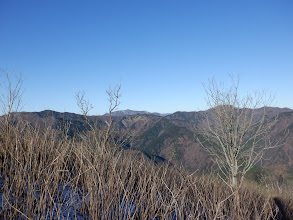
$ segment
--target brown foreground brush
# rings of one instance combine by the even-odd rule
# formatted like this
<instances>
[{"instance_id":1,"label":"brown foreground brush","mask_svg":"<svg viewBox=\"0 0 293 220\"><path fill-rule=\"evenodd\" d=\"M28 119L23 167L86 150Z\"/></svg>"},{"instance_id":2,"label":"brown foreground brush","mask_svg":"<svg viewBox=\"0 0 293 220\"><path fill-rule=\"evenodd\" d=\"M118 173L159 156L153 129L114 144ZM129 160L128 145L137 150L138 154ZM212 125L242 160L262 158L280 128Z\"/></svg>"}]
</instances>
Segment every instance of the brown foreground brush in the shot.
<instances>
[{"instance_id":1,"label":"brown foreground brush","mask_svg":"<svg viewBox=\"0 0 293 220\"><path fill-rule=\"evenodd\" d=\"M184 171L167 164L156 165L140 153L134 151L121 149L111 136L105 141L105 131L90 131L77 138L69 138L64 131L57 131L50 128L40 129L33 127L27 123L20 120L5 127L2 123L0 135L0 163L1 175L0 194L1 200L0 211L2 219L280 219L291 218L290 214L292 202L284 197L274 199L249 187L244 187L240 192L240 207L233 201L234 197L229 188L214 177L190 175Z\"/></svg>"}]
</instances>

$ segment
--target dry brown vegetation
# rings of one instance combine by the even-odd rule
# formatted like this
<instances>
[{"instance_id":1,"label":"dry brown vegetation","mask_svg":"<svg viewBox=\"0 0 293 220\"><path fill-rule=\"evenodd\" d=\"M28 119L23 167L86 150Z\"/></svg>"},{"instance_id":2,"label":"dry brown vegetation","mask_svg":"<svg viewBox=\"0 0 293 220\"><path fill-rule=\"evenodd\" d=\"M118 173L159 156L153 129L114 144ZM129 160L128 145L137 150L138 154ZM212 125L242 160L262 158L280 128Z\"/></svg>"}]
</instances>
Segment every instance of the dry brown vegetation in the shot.
<instances>
[{"instance_id":1,"label":"dry brown vegetation","mask_svg":"<svg viewBox=\"0 0 293 220\"><path fill-rule=\"evenodd\" d=\"M1 199L1 218L6 219L282 219L293 219L289 214L292 209L292 200L288 196L288 191L280 193L271 189L267 190L262 190L254 185L245 184L240 191L240 206L236 205L233 194L228 186L221 181L211 176L201 176L191 175L168 164L157 165L138 152L122 150L120 146L111 135L113 128L109 132L107 129L93 130L78 135L74 138L69 138L66 133L66 129L58 131L51 129L48 125L47 129L39 129L19 119L15 120L12 116L7 124L2 116L0 133ZM270 196L269 192L274 192Z\"/></svg>"},{"instance_id":2,"label":"dry brown vegetation","mask_svg":"<svg viewBox=\"0 0 293 220\"><path fill-rule=\"evenodd\" d=\"M77 100L87 122L89 129L83 132L77 132L74 137L68 135L69 126L63 125L59 130L53 129L49 125L42 128L25 121L16 114L12 114L19 102L10 102L20 100L20 82L13 88L8 74L8 96L2 96L2 104L4 115L0 117L0 219L166 219L293 219L292 188L276 187L271 184L267 188L259 187L250 183L244 183L239 192L239 201L235 202L234 191L220 180L210 175L200 175L190 174L169 164L156 164L137 151L123 150L122 146L129 136L116 130L112 122L111 112L119 105L120 86L108 91L110 105L108 120L102 124L90 124L87 118L88 111L91 107L82 93L77 94Z\"/></svg>"}]
</instances>

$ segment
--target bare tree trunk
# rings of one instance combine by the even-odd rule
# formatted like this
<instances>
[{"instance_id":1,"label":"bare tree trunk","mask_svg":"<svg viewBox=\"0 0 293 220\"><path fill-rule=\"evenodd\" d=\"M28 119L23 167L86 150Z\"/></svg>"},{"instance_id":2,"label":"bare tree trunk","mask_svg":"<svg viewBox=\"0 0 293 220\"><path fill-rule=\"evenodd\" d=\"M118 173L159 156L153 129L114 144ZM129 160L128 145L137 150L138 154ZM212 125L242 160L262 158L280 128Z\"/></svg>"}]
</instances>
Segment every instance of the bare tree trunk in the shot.
<instances>
[{"instance_id":1,"label":"bare tree trunk","mask_svg":"<svg viewBox=\"0 0 293 220\"><path fill-rule=\"evenodd\" d=\"M234 166L234 168L233 166L231 170L232 172L232 180L231 181L233 189L234 188L238 187L238 182L237 178L238 170L236 166Z\"/></svg>"}]
</instances>

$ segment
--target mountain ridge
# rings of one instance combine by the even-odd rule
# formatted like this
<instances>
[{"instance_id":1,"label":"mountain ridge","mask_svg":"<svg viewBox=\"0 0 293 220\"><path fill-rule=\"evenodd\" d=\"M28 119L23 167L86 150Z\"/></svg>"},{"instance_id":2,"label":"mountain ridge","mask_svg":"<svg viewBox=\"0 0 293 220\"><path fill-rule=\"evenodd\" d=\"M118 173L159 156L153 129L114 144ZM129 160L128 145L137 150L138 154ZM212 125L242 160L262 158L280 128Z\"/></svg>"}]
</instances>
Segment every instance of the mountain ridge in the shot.
<instances>
[{"instance_id":1,"label":"mountain ridge","mask_svg":"<svg viewBox=\"0 0 293 220\"><path fill-rule=\"evenodd\" d=\"M163 117L170 114L171 113L162 113L154 112L142 111L126 109L127 110L120 110L112 112L112 116L121 116L138 115L150 115L159 116L163 116ZM109 116L109 113L106 113L102 116Z\"/></svg>"},{"instance_id":2,"label":"mountain ridge","mask_svg":"<svg viewBox=\"0 0 293 220\"><path fill-rule=\"evenodd\" d=\"M133 139L128 145L133 149L141 151L150 157L162 158L175 164L182 165L190 170L204 169L212 164L208 154L203 150L195 137L200 134L199 131L204 113L210 111L197 111L188 112L178 111L168 115L164 116L156 114L149 114L145 111L124 110L123 114L113 114L113 125L123 131L129 131L134 134ZM276 137L288 132L285 142L280 148L268 150L265 156L268 160L263 160L263 166L267 167L272 166L280 166L293 171L293 110L289 108L268 107L267 117L271 120L278 118L276 126L277 130ZM77 132L85 131L87 129L84 116L79 114L64 112L63 113L49 110L38 112L21 112L17 113L21 118L33 124L41 124L45 126L51 125L55 129L60 128L60 125L69 124L69 134L73 136ZM90 123L97 123L102 126L108 118L107 114L98 116L88 116ZM262 114L263 108L255 109L256 113Z\"/></svg>"}]
</instances>

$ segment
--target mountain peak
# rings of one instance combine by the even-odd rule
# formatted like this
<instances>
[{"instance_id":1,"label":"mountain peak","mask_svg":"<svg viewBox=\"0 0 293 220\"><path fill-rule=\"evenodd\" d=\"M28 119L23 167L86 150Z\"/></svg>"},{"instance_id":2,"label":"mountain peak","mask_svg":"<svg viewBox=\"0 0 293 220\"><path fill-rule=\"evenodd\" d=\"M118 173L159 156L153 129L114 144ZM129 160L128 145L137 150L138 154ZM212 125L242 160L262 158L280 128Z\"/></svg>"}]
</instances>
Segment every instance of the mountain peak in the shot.
<instances>
[{"instance_id":1,"label":"mountain peak","mask_svg":"<svg viewBox=\"0 0 293 220\"><path fill-rule=\"evenodd\" d=\"M138 115L144 115L161 116L165 116L169 114L163 114L155 112L141 111L139 111L127 109L125 110L121 110L112 112L112 116L121 116ZM104 114L104 116L109 116L109 113L105 113L107 114Z\"/></svg>"}]
</instances>

